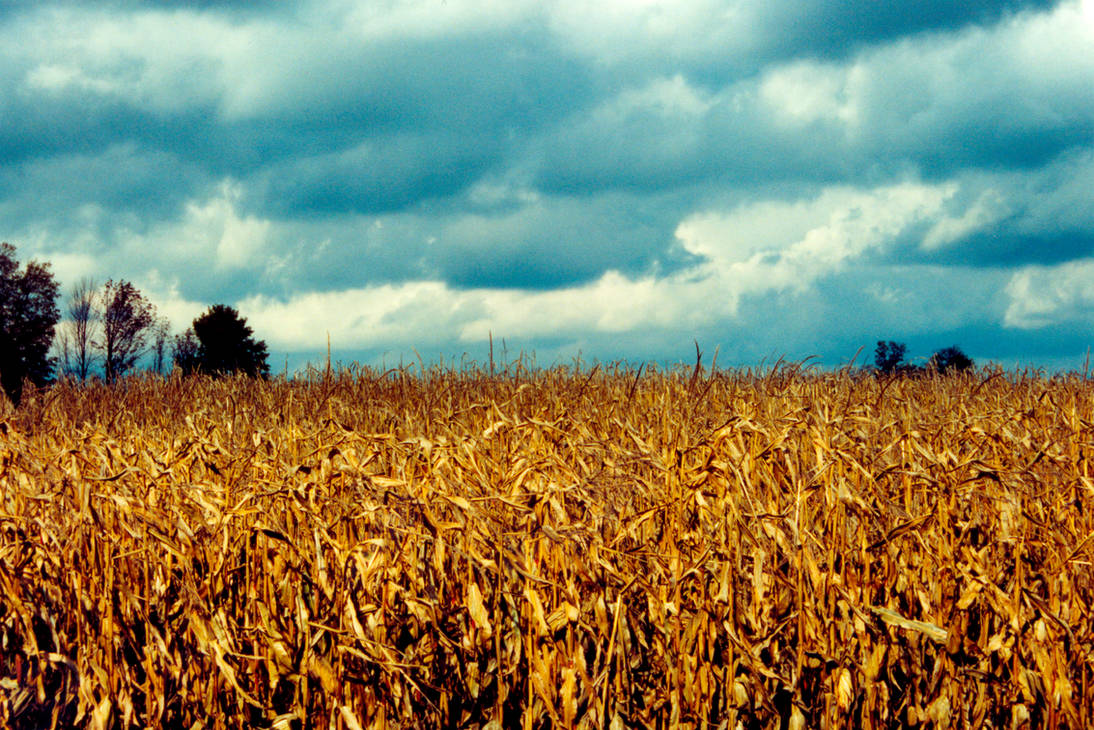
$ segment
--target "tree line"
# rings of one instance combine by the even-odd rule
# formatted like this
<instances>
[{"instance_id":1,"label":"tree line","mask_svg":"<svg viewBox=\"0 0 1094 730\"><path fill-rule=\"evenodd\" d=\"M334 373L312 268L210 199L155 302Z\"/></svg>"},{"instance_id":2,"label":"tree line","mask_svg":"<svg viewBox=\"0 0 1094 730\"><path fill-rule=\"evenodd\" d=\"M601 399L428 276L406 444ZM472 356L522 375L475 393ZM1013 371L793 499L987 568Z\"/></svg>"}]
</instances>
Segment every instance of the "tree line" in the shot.
<instances>
[{"instance_id":1,"label":"tree line","mask_svg":"<svg viewBox=\"0 0 1094 730\"><path fill-rule=\"evenodd\" d=\"M956 345L943 348L933 353L924 365L917 365L906 362L906 344L888 340L890 341L878 341L875 351L875 369L882 375L918 375L933 372L942 373L967 371L973 368L974 362Z\"/></svg>"},{"instance_id":2,"label":"tree line","mask_svg":"<svg viewBox=\"0 0 1094 730\"><path fill-rule=\"evenodd\" d=\"M161 374L176 368L184 374L196 373L223 374L241 372L256 378L269 375L267 344L254 338L252 329L233 307L217 303L198 316L182 334L171 337L169 321L158 314L155 307L131 282L111 279L101 286L86 278L73 286L64 302L64 320L58 304L59 286L47 263L31 261L20 267L14 245L0 242L0 387L17 406L20 401L26 380L40 387L63 375L83 380L99 377L110 383L133 371L142 362L150 360L150 369Z\"/></svg>"},{"instance_id":3,"label":"tree line","mask_svg":"<svg viewBox=\"0 0 1094 730\"><path fill-rule=\"evenodd\" d=\"M155 306L129 281L110 279L101 287L88 278L74 285L66 298L63 322L57 303L59 288L48 264L32 261L20 267L14 246L4 242L0 246L0 387L17 406L21 398L24 380L42 386L61 375L83 380L98 376L110 383L132 371L142 360L150 359L150 369L160 375L177 368L184 374L199 372L218 374L241 372L254 377L265 377L269 374L267 344L254 338L252 329L233 307L217 303L198 316L182 334L171 337L169 322L157 314ZM973 361L955 345L935 352L924 366L907 363L905 344L891 341L878 341L875 353L875 372L886 375L913 375L931 372L964 371L973 368Z\"/></svg>"}]
</instances>

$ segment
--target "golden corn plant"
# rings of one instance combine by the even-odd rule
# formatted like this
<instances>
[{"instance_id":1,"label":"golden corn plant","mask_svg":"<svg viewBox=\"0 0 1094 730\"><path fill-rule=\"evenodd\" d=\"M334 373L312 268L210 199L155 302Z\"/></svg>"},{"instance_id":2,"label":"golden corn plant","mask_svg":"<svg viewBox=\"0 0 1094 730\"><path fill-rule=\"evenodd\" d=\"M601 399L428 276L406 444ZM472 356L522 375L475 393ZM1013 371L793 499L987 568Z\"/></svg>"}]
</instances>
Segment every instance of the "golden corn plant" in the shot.
<instances>
[{"instance_id":1,"label":"golden corn plant","mask_svg":"<svg viewBox=\"0 0 1094 730\"><path fill-rule=\"evenodd\" d=\"M30 395L0 423L0 725L16 728L347 728L458 727L462 728L1075 727L1094 725L1094 481L1094 387L1083 378L1001 373L888 380L846 371L827 375L790 367L759 373L644 372L620 367L575 370L316 372L296 380L134 378L109 387L62 384Z\"/></svg>"}]
</instances>

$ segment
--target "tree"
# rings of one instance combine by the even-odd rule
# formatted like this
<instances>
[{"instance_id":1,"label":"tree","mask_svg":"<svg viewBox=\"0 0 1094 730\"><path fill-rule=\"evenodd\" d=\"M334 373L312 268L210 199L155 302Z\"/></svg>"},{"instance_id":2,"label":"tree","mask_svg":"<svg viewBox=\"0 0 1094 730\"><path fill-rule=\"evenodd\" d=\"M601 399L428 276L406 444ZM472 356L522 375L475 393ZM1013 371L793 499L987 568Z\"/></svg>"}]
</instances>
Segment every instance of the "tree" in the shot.
<instances>
[{"instance_id":1,"label":"tree","mask_svg":"<svg viewBox=\"0 0 1094 730\"><path fill-rule=\"evenodd\" d=\"M49 382L55 359L48 356L59 315L57 304L58 286L47 264L30 261L21 270L15 257L16 247L3 242L0 246L0 386L16 406L21 400L24 378L29 379L38 386Z\"/></svg>"},{"instance_id":2,"label":"tree","mask_svg":"<svg viewBox=\"0 0 1094 730\"><path fill-rule=\"evenodd\" d=\"M108 382L113 382L132 368L147 349L150 332L156 320L155 308L130 282L109 280L104 287L102 298L102 343L104 376Z\"/></svg>"},{"instance_id":3,"label":"tree","mask_svg":"<svg viewBox=\"0 0 1094 730\"><path fill-rule=\"evenodd\" d=\"M252 329L233 307L217 303L195 320L191 328L180 338L176 338L175 360L184 373L200 370L212 374L223 374L242 372L253 377L260 376L265 377L269 372L267 347L264 341L254 339ZM193 349L195 340L197 344L196 354Z\"/></svg>"},{"instance_id":4,"label":"tree","mask_svg":"<svg viewBox=\"0 0 1094 730\"><path fill-rule=\"evenodd\" d=\"M152 337L152 343L151 347L153 362L152 368L155 373L159 375L164 375L167 365L168 343L170 328L169 321L164 317L158 317L153 325L151 329Z\"/></svg>"},{"instance_id":5,"label":"tree","mask_svg":"<svg viewBox=\"0 0 1094 730\"><path fill-rule=\"evenodd\" d=\"M942 374L953 371L958 372L963 372L971 369L974 365L973 360L966 355L960 348L955 345L936 351L930 358L928 367Z\"/></svg>"},{"instance_id":6,"label":"tree","mask_svg":"<svg viewBox=\"0 0 1094 730\"><path fill-rule=\"evenodd\" d=\"M175 335L173 343L173 363L185 374L190 374L199 369L201 358L201 346L191 326L181 335Z\"/></svg>"},{"instance_id":7,"label":"tree","mask_svg":"<svg viewBox=\"0 0 1094 730\"><path fill-rule=\"evenodd\" d=\"M885 374L892 374L900 370L906 353L906 344L892 341L878 341L875 351L875 365L878 370Z\"/></svg>"},{"instance_id":8,"label":"tree","mask_svg":"<svg viewBox=\"0 0 1094 730\"><path fill-rule=\"evenodd\" d=\"M74 375L82 381L89 377L94 361L94 346L98 316L97 302L98 298L97 286L93 280L85 278L76 284L70 291L65 307L66 320L61 324L60 338L61 368L63 372Z\"/></svg>"}]
</instances>

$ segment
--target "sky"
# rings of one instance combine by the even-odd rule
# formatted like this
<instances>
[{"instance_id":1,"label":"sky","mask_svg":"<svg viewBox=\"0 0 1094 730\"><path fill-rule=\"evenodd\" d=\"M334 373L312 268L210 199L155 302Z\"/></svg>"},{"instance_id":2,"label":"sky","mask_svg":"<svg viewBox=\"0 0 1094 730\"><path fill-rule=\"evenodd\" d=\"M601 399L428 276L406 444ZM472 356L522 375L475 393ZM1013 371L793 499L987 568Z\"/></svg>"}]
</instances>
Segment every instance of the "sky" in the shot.
<instances>
[{"instance_id":1,"label":"sky","mask_svg":"<svg viewBox=\"0 0 1094 730\"><path fill-rule=\"evenodd\" d=\"M0 239L16 245L19 257L49 261L64 290L83 278L129 280L145 292L178 333L214 302L234 305L269 347L274 372L326 358L374 365L471 359L520 356L540 366L617 362L693 362L696 343L721 365L747 367L784 358L830 366L869 361L878 339L904 341L913 360L955 343L980 364L1081 371L1094 335L1094 0L1032 1L844 0L367 0L0 2Z\"/></svg>"}]
</instances>

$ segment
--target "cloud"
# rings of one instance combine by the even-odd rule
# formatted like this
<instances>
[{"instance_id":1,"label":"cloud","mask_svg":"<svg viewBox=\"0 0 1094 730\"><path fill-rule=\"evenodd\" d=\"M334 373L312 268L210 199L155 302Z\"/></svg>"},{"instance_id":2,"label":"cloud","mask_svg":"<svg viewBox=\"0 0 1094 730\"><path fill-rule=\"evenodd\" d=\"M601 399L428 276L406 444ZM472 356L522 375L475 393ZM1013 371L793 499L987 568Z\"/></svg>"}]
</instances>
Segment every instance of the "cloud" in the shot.
<instances>
[{"instance_id":1,"label":"cloud","mask_svg":"<svg viewBox=\"0 0 1094 730\"><path fill-rule=\"evenodd\" d=\"M714 212L700 214L681 223L677 235L687 250L729 270L738 267L765 271L763 277L747 277L756 286L768 286L774 281L804 284L873 249L886 247L899 238L906 228L937 216L956 189L953 185L904 184L869 190L830 188L811 201L765 201L740 207L726 214Z\"/></svg>"},{"instance_id":2,"label":"cloud","mask_svg":"<svg viewBox=\"0 0 1094 730\"><path fill-rule=\"evenodd\" d=\"M454 290L439 282L424 281L336 292L298 294L284 301L261 297L247 299L239 304L270 335L272 342L284 350L315 349L326 335L314 325L318 320L329 324L332 338L345 348L374 347L382 343L400 346L456 346L485 341L494 332L498 337L533 338L541 336L570 337L586 332L611 333L627 332L643 325L663 329L686 325L701 317L701 292L674 282L658 282L650 278L631 280L611 271L592 284L540 292L492 289ZM665 309L665 293L679 293L671 308ZM327 315L331 310L346 313L333 320Z\"/></svg>"},{"instance_id":3,"label":"cloud","mask_svg":"<svg viewBox=\"0 0 1094 730\"><path fill-rule=\"evenodd\" d=\"M190 200L180 207L177 218L148 223L134 216L116 218L99 206L86 204L52 225L30 224L16 239L24 253L55 262L55 270L64 285L88 277L103 281L109 278L130 280L156 298L175 292L191 301L224 301L235 287L262 288L278 277L280 256L269 244L272 238L272 222L238 210L239 186L225 180L202 197Z\"/></svg>"},{"instance_id":4,"label":"cloud","mask_svg":"<svg viewBox=\"0 0 1094 730\"><path fill-rule=\"evenodd\" d=\"M872 248L883 248L908 226L937 214L952 188L910 183L872 190L834 189L807 203L764 202L741 207L727 214L705 213L682 223L675 233L683 249L696 258L672 274L628 276L612 269L588 283L540 291L486 287L455 289L439 281L410 281L402 284L298 295L280 301L264 297L248 300L246 306L261 321L286 323L276 338L278 346L291 350L294 337L300 347L317 347L317 333L307 322L323 310L354 313L340 319L333 330L347 347L371 347L383 342L400 342L429 321L430 342L475 342L494 335L527 339L546 336L580 337L584 333L616 334L640 330L688 330L735 318L742 297L756 297L776 292L807 293L816 281L840 272ZM774 218L785 221L781 238L770 238L763 221Z\"/></svg>"},{"instance_id":5,"label":"cloud","mask_svg":"<svg viewBox=\"0 0 1094 730\"><path fill-rule=\"evenodd\" d=\"M574 52L610 67L671 65L702 77L733 75L746 76L765 65L796 57L823 58L845 57L865 46L931 31L942 32L980 25L990 25L1009 15L1025 10L1044 10L1054 5L1052 1L998 2L991 0L964 3L895 1L881 4L867 0L837 4L820 0L722 3L716 0L617 2L601 2L592 7L585 3L568 0L547 5L551 27L567 41Z\"/></svg>"},{"instance_id":6,"label":"cloud","mask_svg":"<svg viewBox=\"0 0 1094 730\"><path fill-rule=\"evenodd\" d=\"M96 152L82 152L55 155L0 167L0 209L8 208L6 219L11 224L42 220L79 222L80 211L90 206L106 210L118 217L149 216L158 217L175 215L187 196L207 184L207 177L200 167L187 160L163 151L144 149L133 143L120 143Z\"/></svg>"},{"instance_id":7,"label":"cloud","mask_svg":"<svg viewBox=\"0 0 1094 730\"><path fill-rule=\"evenodd\" d=\"M687 252L674 242L673 231L677 223L677 208L669 201L623 194L608 194L597 197L578 198L539 196L508 209L458 214L444 220L428 247L426 265L442 279L459 288L546 289L590 282L611 269L630 276L671 272L689 263Z\"/></svg>"},{"instance_id":8,"label":"cloud","mask_svg":"<svg viewBox=\"0 0 1094 730\"><path fill-rule=\"evenodd\" d=\"M1085 150L1062 155L1047 165L1033 171L975 172L963 174L954 180L955 193L946 203L943 216L893 252L894 258L906 261L989 268L1006 268L1034 264L1054 264L1094 254L1094 212L1089 204L1094 182L1094 154Z\"/></svg>"},{"instance_id":9,"label":"cloud","mask_svg":"<svg viewBox=\"0 0 1094 730\"><path fill-rule=\"evenodd\" d=\"M333 214L349 212L367 214L399 210L433 199L453 196L465 190L496 161L497 155L489 143L467 144L443 134L425 136L404 134L377 138L348 149L297 159L273 166L261 173L253 186L259 191L253 194L260 209L280 214Z\"/></svg>"},{"instance_id":10,"label":"cloud","mask_svg":"<svg viewBox=\"0 0 1094 730\"><path fill-rule=\"evenodd\" d=\"M989 188L981 193L975 201L959 212L942 216L924 234L920 245L925 251L930 252L967 240L969 236L999 221L1004 214L1005 201L996 190Z\"/></svg>"},{"instance_id":11,"label":"cloud","mask_svg":"<svg viewBox=\"0 0 1094 730\"><path fill-rule=\"evenodd\" d=\"M1094 318L1094 258L1071 261L1052 267L1037 266L1024 268L1014 274L1005 288L1009 303L1004 316L1005 326L1023 329L1037 329L1072 320L1080 320L1087 322Z\"/></svg>"},{"instance_id":12,"label":"cloud","mask_svg":"<svg viewBox=\"0 0 1094 730\"><path fill-rule=\"evenodd\" d=\"M657 189L704 180L733 181L740 186L789 179L823 182L918 172L941 180L963 168L1035 167L1094 139L1094 62L1086 51L1094 42L1090 3L1061 5L1048 15L1022 14L1005 18L991 28L972 26L946 33L865 48L851 57L828 61L808 57L771 65L755 76L731 78L730 83L714 89L680 75L648 81L645 86L626 88L591 110L580 110L547 139L539 183L551 189L646 185ZM1075 62L1057 63L1057 53Z\"/></svg>"},{"instance_id":13,"label":"cloud","mask_svg":"<svg viewBox=\"0 0 1094 730\"><path fill-rule=\"evenodd\" d=\"M1091 5L1065 4L1050 14L1016 16L989 30L977 28L915 44L906 41L863 56L855 67L841 71L849 96L859 111L856 135L867 151L883 154L892 149L914 161L924 174L947 175L962 166L993 168L1039 166L1075 146L1089 144L1093 134L1090 122L1094 115L1094 94L1086 82L1094 72L1094 63L1082 50L1094 41ZM1067 64L1058 63L1059 57L1071 59Z\"/></svg>"}]
</instances>

